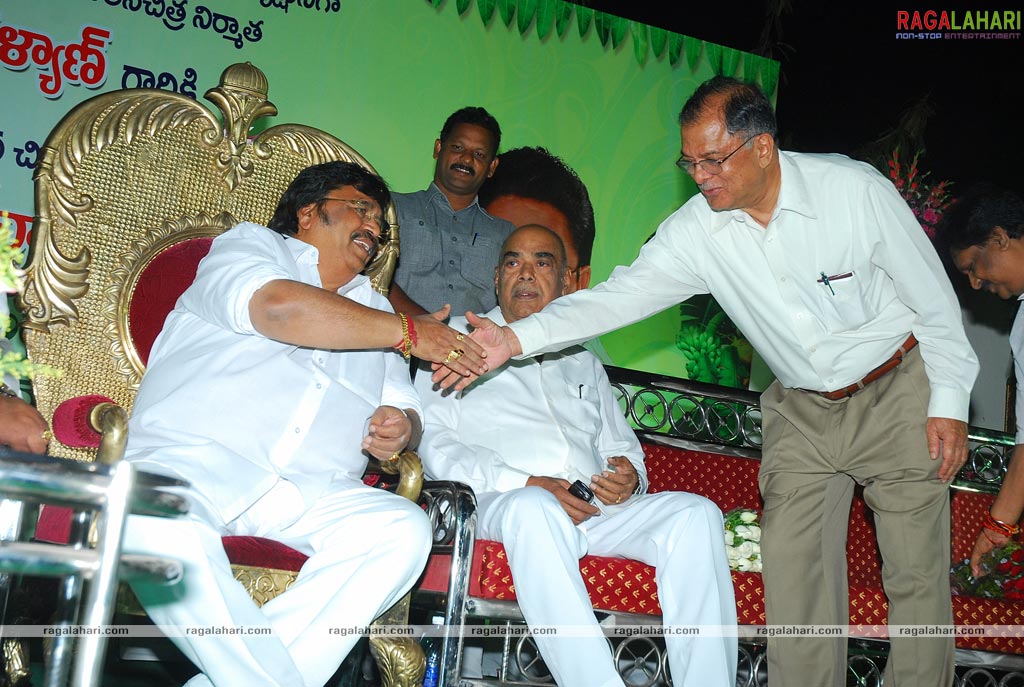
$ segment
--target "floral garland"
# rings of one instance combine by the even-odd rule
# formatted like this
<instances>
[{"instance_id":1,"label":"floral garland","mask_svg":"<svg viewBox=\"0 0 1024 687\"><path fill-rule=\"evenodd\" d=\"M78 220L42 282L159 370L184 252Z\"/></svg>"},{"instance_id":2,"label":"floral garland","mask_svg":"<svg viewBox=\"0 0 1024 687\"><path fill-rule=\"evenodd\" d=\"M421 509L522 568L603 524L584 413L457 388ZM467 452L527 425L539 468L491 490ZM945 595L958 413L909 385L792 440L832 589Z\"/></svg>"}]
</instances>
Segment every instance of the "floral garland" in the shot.
<instances>
[{"instance_id":1,"label":"floral garland","mask_svg":"<svg viewBox=\"0 0 1024 687\"><path fill-rule=\"evenodd\" d=\"M1011 540L1006 546L992 550L981 559L980 565L988 574L978 578L973 577L969 560L964 560L954 565L951 571L951 586L954 595L1001 599L1024 599L1024 549L1019 542Z\"/></svg>"},{"instance_id":2,"label":"floral garland","mask_svg":"<svg viewBox=\"0 0 1024 687\"><path fill-rule=\"evenodd\" d=\"M731 570L743 572L762 572L762 562L760 549L761 529L758 523L758 513L752 509L737 508L726 514L724 519L725 529L725 542L728 561Z\"/></svg>"},{"instance_id":3,"label":"floral garland","mask_svg":"<svg viewBox=\"0 0 1024 687\"><path fill-rule=\"evenodd\" d=\"M928 179L930 172L920 172L918 164L921 153L916 152L909 165L904 165L900 160L898 146L887 161L888 174L894 185L911 209L929 238L934 238L937 226L943 214L955 199L950 192L951 181L943 181L934 184Z\"/></svg>"}]
</instances>

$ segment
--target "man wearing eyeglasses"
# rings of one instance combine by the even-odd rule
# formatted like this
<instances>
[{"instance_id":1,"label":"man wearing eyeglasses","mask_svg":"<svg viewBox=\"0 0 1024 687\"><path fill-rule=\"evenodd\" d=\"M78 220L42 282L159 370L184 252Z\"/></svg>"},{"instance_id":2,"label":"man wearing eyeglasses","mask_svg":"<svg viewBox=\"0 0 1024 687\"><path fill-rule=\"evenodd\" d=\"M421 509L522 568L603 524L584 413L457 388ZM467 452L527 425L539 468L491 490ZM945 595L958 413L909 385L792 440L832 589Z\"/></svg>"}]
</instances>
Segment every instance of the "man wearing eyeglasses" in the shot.
<instances>
[{"instance_id":1,"label":"man wearing eyeglasses","mask_svg":"<svg viewBox=\"0 0 1024 687\"><path fill-rule=\"evenodd\" d=\"M479 189L498 167L497 153L502 134L497 120L483 107L464 107L448 116L434 145L433 156L436 161L433 181L427 189L412 193L395 193L393 198L401 233L401 252L389 298L396 310L414 314L437 311L449 305L451 314L461 316L468 312L487 312L497 305L493 288L493 269L501 245L514 228L512 224L483 210L477 199Z\"/></svg>"},{"instance_id":2,"label":"man wearing eyeglasses","mask_svg":"<svg viewBox=\"0 0 1024 687\"><path fill-rule=\"evenodd\" d=\"M700 293L712 293L778 378L761 396L764 444L759 483L764 501L762 546L768 623L847 626L846 530L853 489L860 484L874 513L891 625L953 626L949 584L950 540L948 485L967 458L967 407L979 364L963 330L960 307L933 247L893 184L870 166L842 156L783 152L777 149L775 116L769 102L755 86L722 76L703 83L680 111L682 154L679 162L701 191L665 220L631 266L617 269L606 282L554 301L541 312L504 327L476 317L468 318L494 367L507 357L552 351L642 319ZM767 644L771 687L846 685L846 639L772 637ZM900 686L947 687L953 682L953 638L893 636L884 682ZM444 386L466 387L473 377L455 378L438 369L433 377Z\"/></svg>"},{"instance_id":3,"label":"man wearing eyeglasses","mask_svg":"<svg viewBox=\"0 0 1024 687\"><path fill-rule=\"evenodd\" d=\"M481 369L480 348L432 317L399 317L363 274L386 226L382 211L391 200L385 182L356 163L330 162L303 170L284 193L267 228L245 221L217 237L157 338L131 416L126 456L142 469L187 480L191 511L186 521L132 515L127 528L125 550L175 557L185 565L184 581L172 588L136 587L138 597L155 623L177 629L169 634L201 672L189 686L324 685L359 637L331 629L363 627L402 596L420 574L430 546L430 524L414 503L361 482L368 455L386 462L419 442L421 407L401 352L469 369ZM223 535L253 535L277 540L309 556L288 592L258 608L234 577L221 543ZM192 627L239 628L239 633L198 636L187 632Z\"/></svg>"}]
</instances>

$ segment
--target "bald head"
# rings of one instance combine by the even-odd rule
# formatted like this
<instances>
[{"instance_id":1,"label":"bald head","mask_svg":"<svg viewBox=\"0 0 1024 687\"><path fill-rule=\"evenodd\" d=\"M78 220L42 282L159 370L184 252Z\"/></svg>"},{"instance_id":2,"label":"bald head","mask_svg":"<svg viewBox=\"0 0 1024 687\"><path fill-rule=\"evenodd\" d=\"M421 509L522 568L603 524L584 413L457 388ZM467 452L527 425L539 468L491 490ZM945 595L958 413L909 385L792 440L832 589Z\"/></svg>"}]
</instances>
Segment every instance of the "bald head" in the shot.
<instances>
[{"instance_id":1,"label":"bald head","mask_svg":"<svg viewBox=\"0 0 1024 687\"><path fill-rule=\"evenodd\" d=\"M495 272L495 282L499 306L506 321L513 322L539 311L550 302L566 292L569 275L564 244L557 234L545 227L538 225L525 225L515 230L506 240L502 247L499 263Z\"/></svg>"}]
</instances>

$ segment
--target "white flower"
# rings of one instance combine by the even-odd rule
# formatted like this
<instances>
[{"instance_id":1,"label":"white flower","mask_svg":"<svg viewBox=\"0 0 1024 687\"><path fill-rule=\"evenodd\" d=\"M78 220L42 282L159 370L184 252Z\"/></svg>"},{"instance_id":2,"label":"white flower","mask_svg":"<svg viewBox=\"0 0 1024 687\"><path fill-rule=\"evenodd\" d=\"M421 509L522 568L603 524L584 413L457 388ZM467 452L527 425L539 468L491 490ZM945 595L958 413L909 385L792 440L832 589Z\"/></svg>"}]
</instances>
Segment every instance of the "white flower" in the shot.
<instances>
[{"instance_id":1,"label":"white flower","mask_svg":"<svg viewBox=\"0 0 1024 687\"><path fill-rule=\"evenodd\" d=\"M730 569L745 572L760 572L762 567L760 551L761 529L757 522L758 515L755 511L748 509L736 509L725 515L725 538L726 551Z\"/></svg>"}]
</instances>

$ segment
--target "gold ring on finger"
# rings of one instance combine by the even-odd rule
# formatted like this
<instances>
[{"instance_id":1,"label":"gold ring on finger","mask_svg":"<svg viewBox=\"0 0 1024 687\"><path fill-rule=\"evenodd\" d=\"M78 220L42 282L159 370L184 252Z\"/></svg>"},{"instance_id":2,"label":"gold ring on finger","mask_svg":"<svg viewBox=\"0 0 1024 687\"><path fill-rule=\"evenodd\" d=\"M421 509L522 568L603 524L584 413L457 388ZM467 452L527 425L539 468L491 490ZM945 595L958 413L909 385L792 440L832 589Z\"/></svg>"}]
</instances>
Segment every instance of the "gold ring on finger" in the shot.
<instances>
[{"instance_id":1,"label":"gold ring on finger","mask_svg":"<svg viewBox=\"0 0 1024 687\"><path fill-rule=\"evenodd\" d=\"M41 437L44 442L49 443L53 438L53 432L48 429L41 432Z\"/></svg>"},{"instance_id":2,"label":"gold ring on finger","mask_svg":"<svg viewBox=\"0 0 1024 687\"><path fill-rule=\"evenodd\" d=\"M445 365L456 360L461 357L462 353L459 349L452 349L446 356L443 362Z\"/></svg>"},{"instance_id":3,"label":"gold ring on finger","mask_svg":"<svg viewBox=\"0 0 1024 687\"><path fill-rule=\"evenodd\" d=\"M462 342L465 338L465 336L463 334L459 333L455 337L458 342Z\"/></svg>"}]
</instances>

